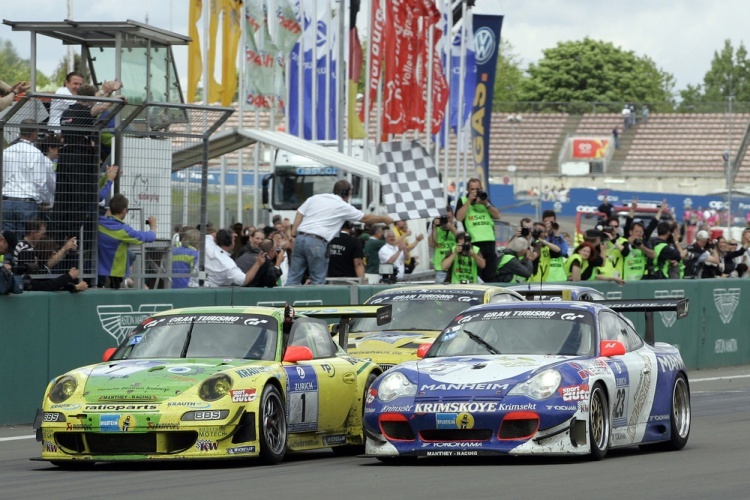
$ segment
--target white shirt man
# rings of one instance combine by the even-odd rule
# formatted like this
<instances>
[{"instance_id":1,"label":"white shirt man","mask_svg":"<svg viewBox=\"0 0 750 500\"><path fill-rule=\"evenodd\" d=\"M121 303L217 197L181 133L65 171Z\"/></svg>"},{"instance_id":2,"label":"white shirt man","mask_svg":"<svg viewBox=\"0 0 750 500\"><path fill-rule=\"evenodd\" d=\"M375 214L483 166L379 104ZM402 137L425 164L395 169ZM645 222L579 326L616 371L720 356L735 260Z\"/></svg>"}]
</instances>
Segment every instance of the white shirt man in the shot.
<instances>
[{"instance_id":1,"label":"white shirt man","mask_svg":"<svg viewBox=\"0 0 750 500\"><path fill-rule=\"evenodd\" d=\"M215 239L207 236L205 240L205 261L204 268L207 274L205 286L210 287L237 286L246 286L255 276L260 267L266 260L265 252L260 254L253 265L246 273L241 270L232 258L230 252L234 247L235 232L228 229L221 229L216 235Z\"/></svg>"},{"instance_id":2,"label":"white shirt man","mask_svg":"<svg viewBox=\"0 0 750 500\"><path fill-rule=\"evenodd\" d=\"M60 127L60 120L64 111L71 105L75 103L75 100L69 99L52 99L50 105L50 115L48 123L49 126ZM57 95L63 95L68 96L77 95L78 89L84 82L83 75L76 72L72 72L66 75L66 80L63 87L61 87L54 93Z\"/></svg>"},{"instance_id":3,"label":"white shirt man","mask_svg":"<svg viewBox=\"0 0 750 500\"><path fill-rule=\"evenodd\" d=\"M390 230L386 232L385 239L386 243L378 252L378 256L381 264L393 264L398 279L404 278L405 273L405 260L408 256L408 248L404 240L399 241L397 247L397 240L394 232Z\"/></svg>"}]
</instances>

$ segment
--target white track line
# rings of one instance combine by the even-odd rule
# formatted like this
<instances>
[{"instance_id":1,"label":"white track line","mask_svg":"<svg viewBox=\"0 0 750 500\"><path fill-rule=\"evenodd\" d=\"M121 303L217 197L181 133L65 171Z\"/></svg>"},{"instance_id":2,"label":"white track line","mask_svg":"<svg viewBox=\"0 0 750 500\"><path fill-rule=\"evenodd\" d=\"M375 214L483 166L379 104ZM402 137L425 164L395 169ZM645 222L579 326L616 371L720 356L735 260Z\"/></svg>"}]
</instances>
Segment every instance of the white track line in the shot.
<instances>
[{"instance_id":1,"label":"white track line","mask_svg":"<svg viewBox=\"0 0 750 500\"><path fill-rule=\"evenodd\" d=\"M23 436L17 436L0 438L0 442L27 439L32 439L36 437L35 435L27 435Z\"/></svg>"},{"instance_id":2,"label":"white track line","mask_svg":"<svg viewBox=\"0 0 750 500\"><path fill-rule=\"evenodd\" d=\"M741 378L750 378L750 373L745 375L737 375L718 377L695 378L691 378L690 381L691 383L696 382L705 382L710 381L727 380Z\"/></svg>"}]
</instances>

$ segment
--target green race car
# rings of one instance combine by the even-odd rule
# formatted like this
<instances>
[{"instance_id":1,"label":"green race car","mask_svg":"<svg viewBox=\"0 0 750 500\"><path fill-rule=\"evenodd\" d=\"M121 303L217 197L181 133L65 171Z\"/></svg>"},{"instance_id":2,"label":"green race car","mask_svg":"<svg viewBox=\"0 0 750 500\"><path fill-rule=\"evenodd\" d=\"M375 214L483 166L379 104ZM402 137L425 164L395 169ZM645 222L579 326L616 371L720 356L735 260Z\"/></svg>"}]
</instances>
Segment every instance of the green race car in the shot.
<instances>
[{"instance_id":1,"label":"green race car","mask_svg":"<svg viewBox=\"0 0 750 500\"><path fill-rule=\"evenodd\" d=\"M312 313L297 316L285 308L257 307L205 307L168 310L145 320L128 335L120 346L106 351L103 362L79 368L51 380L33 425L42 444L42 459L61 466L85 465L98 461L126 461L150 459L190 459L259 457L266 463L279 463L287 452L332 447L335 452L358 452L363 444L362 414L366 390L381 371L377 364L347 355L332 339L327 324ZM347 319L372 316L378 322L389 321L389 306L328 307L325 317L330 318L334 311Z\"/></svg>"}]
</instances>

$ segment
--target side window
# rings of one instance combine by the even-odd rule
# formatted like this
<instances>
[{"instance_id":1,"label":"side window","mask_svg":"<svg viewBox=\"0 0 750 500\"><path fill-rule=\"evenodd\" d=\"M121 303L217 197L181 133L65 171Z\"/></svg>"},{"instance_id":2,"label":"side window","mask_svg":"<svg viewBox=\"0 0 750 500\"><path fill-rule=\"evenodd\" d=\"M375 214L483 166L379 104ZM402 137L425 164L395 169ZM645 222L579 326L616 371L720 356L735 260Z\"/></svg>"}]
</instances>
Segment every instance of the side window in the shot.
<instances>
[{"instance_id":1,"label":"side window","mask_svg":"<svg viewBox=\"0 0 750 500\"><path fill-rule=\"evenodd\" d=\"M639 349L643 346L644 342L633 327L632 323L625 319L626 327L630 348L629 350L632 351Z\"/></svg>"},{"instance_id":2,"label":"side window","mask_svg":"<svg viewBox=\"0 0 750 500\"><path fill-rule=\"evenodd\" d=\"M628 352L631 351L631 344L628 335L629 327L625 321L614 313L606 311L602 311L599 316L600 320L600 334L601 340L614 340L622 342Z\"/></svg>"},{"instance_id":3,"label":"side window","mask_svg":"<svg viewBox=\"0 0 750 500\"><path fill-rule=\"evenodd\" d=\"M300 346L304 346L310 348L313 354L314 359L325 358L333 356L336 351L334 343L328 330L327 325L323 320L312 318L300 318L295 321L291 331L289 345Z\"/></svg>"}]
</instances>

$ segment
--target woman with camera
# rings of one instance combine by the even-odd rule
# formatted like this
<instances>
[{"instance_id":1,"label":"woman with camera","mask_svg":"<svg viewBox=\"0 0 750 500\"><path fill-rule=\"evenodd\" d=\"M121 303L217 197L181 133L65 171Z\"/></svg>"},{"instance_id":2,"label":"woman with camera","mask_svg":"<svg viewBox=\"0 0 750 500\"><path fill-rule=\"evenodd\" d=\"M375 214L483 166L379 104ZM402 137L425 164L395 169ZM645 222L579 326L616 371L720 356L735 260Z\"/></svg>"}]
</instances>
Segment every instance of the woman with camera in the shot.
<instances>
[{"instance_id":1,"label":"woman with camera","mask_svg":"<svg viewBox=\"0 0 750 500\"><path fill-rule=\"evenodd\" d=\"M456 244L452 250L445 258L442 262L442 270L446 271L450 270L450 283L454 284L465 283L477 283L480 271L485 269L486 262L480 251L479 247L472 244L470 236L463 232L459 232L456 236Z\"/></svg>"}]
</instances>

